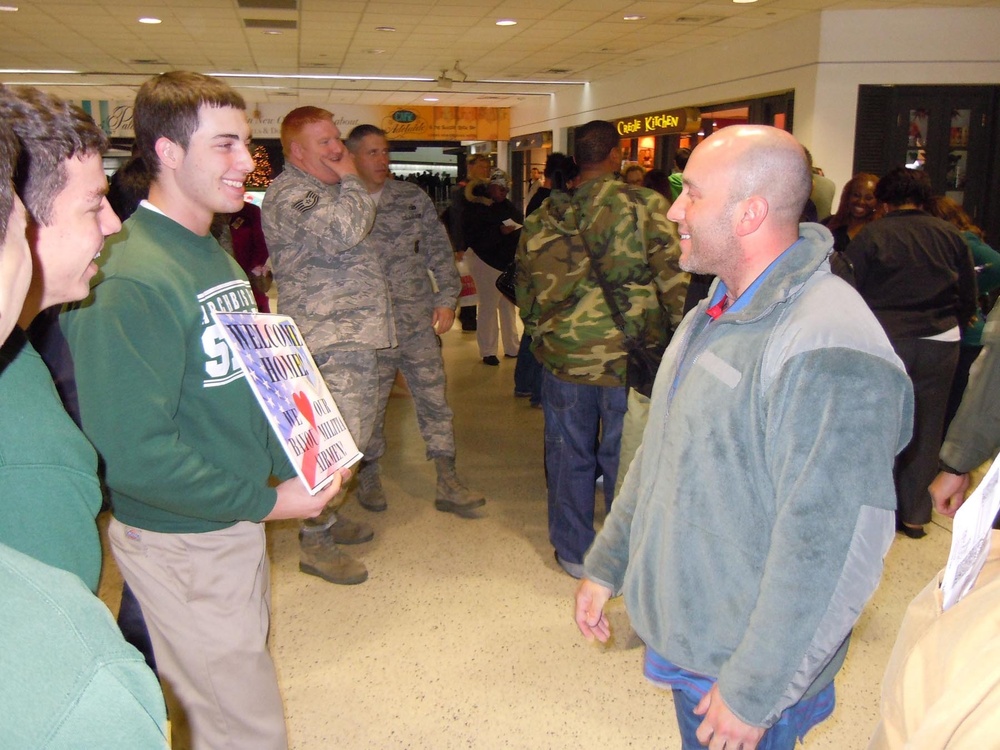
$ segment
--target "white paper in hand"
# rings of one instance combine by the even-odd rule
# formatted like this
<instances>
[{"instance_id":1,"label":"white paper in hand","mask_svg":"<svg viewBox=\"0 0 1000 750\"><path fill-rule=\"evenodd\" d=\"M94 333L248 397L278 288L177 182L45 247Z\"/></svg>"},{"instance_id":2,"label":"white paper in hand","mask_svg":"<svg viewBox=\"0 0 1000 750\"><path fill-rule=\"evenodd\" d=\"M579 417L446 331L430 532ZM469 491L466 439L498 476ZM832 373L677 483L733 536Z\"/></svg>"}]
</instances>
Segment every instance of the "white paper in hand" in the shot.
<instances>
[{"instance_id":1,"label":"white paper in hand","mask_svg":"<svg viewBox=\"0 0 1000 750\"><path fill-rule=\"evenodd\" d=\"M942 607L945 611L963 598L972 588L989 554L992 524L1000 508L1000 460L995 460L982 482L959 509L954 516L952 543L941 586L943 603Z\"/></svg>"}]
</instances>

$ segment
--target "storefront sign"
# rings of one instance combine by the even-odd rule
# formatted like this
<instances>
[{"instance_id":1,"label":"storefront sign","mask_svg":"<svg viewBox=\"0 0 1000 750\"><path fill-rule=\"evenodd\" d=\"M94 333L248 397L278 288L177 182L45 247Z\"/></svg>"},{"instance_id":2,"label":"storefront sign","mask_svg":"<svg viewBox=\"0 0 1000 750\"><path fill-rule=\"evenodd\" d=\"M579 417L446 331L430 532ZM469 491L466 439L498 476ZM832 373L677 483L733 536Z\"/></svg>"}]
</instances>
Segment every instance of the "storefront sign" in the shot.
<instances>
[{"instance_id":1,"label":"storefront sign","mask_svg":"<svg viewBox=\"0 0 1000 750\"><path fill-rule=\"evenodd\" d=\"M630 138L646 136L690 133L697 132L700 127L701 119L698 108L687 107L673 110L652 113L615 120L614 123L619 134L624 138Z\"/></svg>"},{"instance_id":2,"label":"storefront sign","mask_svg":"<svg viewBox=\"0 0 1000 750\"><path fill-rule=\"evenodd\" d=\"M345 137L354 126L365 123L374 124L385 130L390 140L492 141L509 140L510 114L509 108L432 106L405 108L388 106L330 105L335 124ZM118 138L133 138L132 102L84 101L83 107L110 136ZM276 139L280 137L281 122L289 110L287 106L268 103L247 108L253 139Z\"/></svg>"}]
</instances>

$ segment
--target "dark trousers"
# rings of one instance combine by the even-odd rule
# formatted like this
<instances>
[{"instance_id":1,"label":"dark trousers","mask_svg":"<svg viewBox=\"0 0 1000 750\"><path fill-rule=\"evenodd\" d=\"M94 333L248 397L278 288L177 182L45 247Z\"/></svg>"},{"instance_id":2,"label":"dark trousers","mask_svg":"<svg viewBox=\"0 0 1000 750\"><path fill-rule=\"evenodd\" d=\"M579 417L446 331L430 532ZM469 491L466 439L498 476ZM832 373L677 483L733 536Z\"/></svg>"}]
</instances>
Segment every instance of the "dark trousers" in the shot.
<instances>
[{"instance_id":1,"label":"dark trousers","mask_svg":"<svg viewBox=\"0 0 1000 750\"><path fill-rule=\"evenodd\" d=\"M514 373L514 389L517 394L530 394L530 403L537 406L541 401L542 365L530 350L532 340L529 335L523 334L521 338Z\"/></svg>"},{"instance_id":2,"label":"dark trousers","mask_svg":"<svg viewBox=\"0 0 1000 750\"><path fill-rule=\"evenodd\" d=\"M942 431L949 394L959 355L960 343L933 341L922 339L903 339L892 341L895 351L903 362L914 388L914 419L913 436L909 444L897 458L894 472L897 494L897 512L899 522L911 525L922 525L930 522L932 502L927 488L938 471L938 455L942 441Z\"/></svg>"},{"instance_id":3,"label":"dark trousers","mask_svg":"<svg viewBox=\"0 0 1000 750\"><path fill-rule=\"evenodd\" d=\"M461 329L465 331L473 331L477 330L477 309L475 305L469 305L460 307L458 317L461 325Z\"/></svg>"},{"instance_id":4,"label":"dark trousers","mask_svg":"<svg viewBox=\"0 0 1000 750\"><path fill-rule=\"evenodd\" d=\"M150 669L155 673L157 672L151 641L139 602L127 583L123 583L123 589L117 623L126 641L141 653Z\"/></svg>"},{"instance_id":5,"label":"dark trousers","mask_svg":"<svg viewBox=\"0 0 1000 750\"><path fill-rule=\"evenodd\" d=\"M982 350L982 346L971 346L961 345L958 362L950 391L942 433L942 443L947 433L947 430L956 414L968 383L970 370L972 365Z\"/></svg>"}]
</instances>

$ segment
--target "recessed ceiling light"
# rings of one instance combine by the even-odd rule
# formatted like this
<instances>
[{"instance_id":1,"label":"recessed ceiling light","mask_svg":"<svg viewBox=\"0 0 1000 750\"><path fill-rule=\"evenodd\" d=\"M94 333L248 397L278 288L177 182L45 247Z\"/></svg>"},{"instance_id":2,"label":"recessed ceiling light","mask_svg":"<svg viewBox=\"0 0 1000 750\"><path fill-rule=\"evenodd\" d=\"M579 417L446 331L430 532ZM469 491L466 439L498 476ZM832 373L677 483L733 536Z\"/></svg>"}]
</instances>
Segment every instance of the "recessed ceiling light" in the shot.
<instances>
[{"instance_id":1,"label":"recessed ceiling light","mask_svg":"<svg viewBox=\"0 0 1000 750\"><path fill-rule=\"evenodd\" d=\"M736 4L748 4L757 2L757 0L731 0Z\"/></svg>"},{"instance_id":2,"label":"recessed ceiling light","mask_svg":"<svg viewBox=\"0 0 1000 750\"><path fill-rule=\"evenodd\" d=\"M16 6L4 5L0 5L0 12L16 12L20 9Z\"/></svg>"},{"instance_id":3,"label":"recessed ceiling light","mask_svg":"<svg viewBox=\"0 0 1000 750\"><path fill-rule=\"evenodd\" d=\"M386 32L395 32L396 28L392 26L379 26L375 27L375 31Z\"/></svg>"},{"instance_id":4,"label":"recessed ceiling light","mask_svg":"<svg viewBox=\"0 0 1000 750\"><path fill-rule=\"evenodd\" d=\"M365 53L375 55L385 54L386 50L385 49L373 48L365 50Z\"/></svg>"},{"instance_id":5,"label":"recessed ceiling light","mask_svg":"<svg viewBox=\"0 0 1000 750\"><path fill-rule=\"evenodd\" d=\"M138 19L138 23L153 25L162 23L161 19L153 17L142 17Z\"/></svg>"},{"instance_id":6,"label":"recessed ceiling light","mask_svg":"<svg viewBox=\"0 0 1000 750\"><path fill-rule=\"evenodd\" d=\"M508 18L500 19L496 20L496 26L512 26L517 24L516 20Z\"/></svg>"},{"instance_id":7,"label":"recessed ceiling light","mask_svg":"<svg viewBox=\"0 0 1000 750\"><path fill-rule=\"evenodd\" d=\"M439 101L439 97L433 97L427 96L429 97L424 97L423 100L429 102L435 102Z\"/></svg>"},{"instance_id":8,"label":"recessed ceiling light","mask_svg":"<svg viewBox=\"0 0 1000 750\"><path fill-rule=\"evenodd\" d=\"M283 32L275 30L266 30L262 32L265 35L281 35Z\"/></svg>"},{"instance_id":9,"label":"recessed ceiling light","mask_svg":"<svg viewBox=\"0 0 1000 750\"><path fill-rule=\"evenodd\" d=\"M647 17L643 15L633 14L629 15L625 15L622 20L629 21L636 21L643 20Z\"/></svg>"}]
</instances>

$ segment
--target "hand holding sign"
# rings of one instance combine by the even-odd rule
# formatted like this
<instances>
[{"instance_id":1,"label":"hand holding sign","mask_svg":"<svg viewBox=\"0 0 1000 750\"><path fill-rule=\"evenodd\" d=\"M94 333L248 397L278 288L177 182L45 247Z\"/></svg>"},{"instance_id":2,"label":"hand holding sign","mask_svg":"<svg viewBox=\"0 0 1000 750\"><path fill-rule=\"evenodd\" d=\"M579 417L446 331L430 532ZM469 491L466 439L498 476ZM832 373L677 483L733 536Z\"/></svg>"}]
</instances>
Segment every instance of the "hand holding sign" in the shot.
<instances>
[{"instance_id":1,"label":"hand holding sign","mask_svg":"<svg viewBox=\"0 0 1000 750\"><path fill-rule=\"evenodd\" d=\"M351 470L346 468L338 469L332 481L315 495L311 495L303 483L296 477L285 481L277 486L277 500L272 510L262 521L269 521L289 519L313 518L319 515L326 506L336 495L351 476Z\"/></svg>"}]
</instances>

